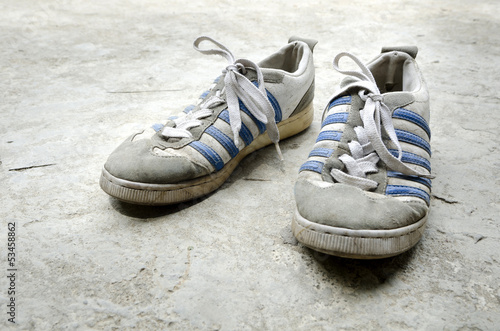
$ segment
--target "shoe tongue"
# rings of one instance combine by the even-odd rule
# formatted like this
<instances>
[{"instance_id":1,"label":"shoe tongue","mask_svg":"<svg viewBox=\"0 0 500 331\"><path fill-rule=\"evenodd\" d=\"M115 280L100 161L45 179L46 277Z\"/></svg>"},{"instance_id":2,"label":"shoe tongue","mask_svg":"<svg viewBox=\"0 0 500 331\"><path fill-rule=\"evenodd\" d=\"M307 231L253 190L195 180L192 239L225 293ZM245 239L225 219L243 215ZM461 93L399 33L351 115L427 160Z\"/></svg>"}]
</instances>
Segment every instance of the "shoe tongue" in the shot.
<instances>
[{"instance_id":1,"label":"shoe tongue","mask_svg":"<svg viewBox=\"0 0 500 331\"><path fill-rule=\"evenodd\" d=\"M390 110L405 106L415 101L415 99L413 94L409 92L391 92L382 94L382 101L387 105ZM340 84L342 88L356 81L357 80L351 77L346 77Z\"/></svg>"},{"instance_id":2,"label":"shoe tongue","mask_svg":"<svg viewBox=\"0 0 500 331\"><path fill-rule=\"evenodd\" d=\"M245 73L243 75L240 70L239 74L240 73L241 74L245 77L252 82L258 81L257 80L257 73L252 69L247 69ZM223 74L219 79L218 85L219 85L221 89L222 89L224 82L225 74Z\"/></svg>"},{"instance_id":3,"label":"shoe tongue","mask_svg":"<svg viewBox=\"0 0 500 331\"><path fill-rule=\"evenodd\" d=\"M381 53L396 52L402 52L406 53L412 57L414 60L416 57L418 52L418 48L415 46L405 46L391 47L387 47L387 46L382 48Z\"/></svg>"}]
</instances>

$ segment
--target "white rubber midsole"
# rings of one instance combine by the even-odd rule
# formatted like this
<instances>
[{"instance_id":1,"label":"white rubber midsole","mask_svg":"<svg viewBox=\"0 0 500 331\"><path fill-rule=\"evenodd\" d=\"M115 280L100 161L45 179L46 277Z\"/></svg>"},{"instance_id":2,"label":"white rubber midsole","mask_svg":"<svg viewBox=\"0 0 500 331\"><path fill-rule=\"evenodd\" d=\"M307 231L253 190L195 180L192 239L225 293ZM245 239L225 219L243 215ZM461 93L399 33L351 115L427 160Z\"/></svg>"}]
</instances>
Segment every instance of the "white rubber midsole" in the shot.
<instances>
[{"instance_id":1,"label":"white rubber midsole","mask_svg":"<svg viewBox=\"0 0 500 331\"><path fill-rule=\"evenodd\" d=\"M324 225L312 222L302 217L296 210L292 224L292 232L299 241L306 246L318 251L329 254L342 257L362 259L379 259L394 256L407 250L416 245L422 236L424 231L427 219L427 215L414 224L395 229L369 230L358 230L342 228Z\"/></svg>"},{"instance_id":2,"label":"white rubber midsole","mask_svg":"<svg viewBox=\"0 0 500 331\"><path fill-rule=\"evenodd\" d=\"M301 216L297 209L295 211L295 219L298 224L304 228L321 233L342 236L364 238L385 238L400 237L416 231L425 226L427 220L427 216L415 223L404 227L394 229L382 230L358 230L335 227L312 222Z\"/></svg>"}]
</instances>

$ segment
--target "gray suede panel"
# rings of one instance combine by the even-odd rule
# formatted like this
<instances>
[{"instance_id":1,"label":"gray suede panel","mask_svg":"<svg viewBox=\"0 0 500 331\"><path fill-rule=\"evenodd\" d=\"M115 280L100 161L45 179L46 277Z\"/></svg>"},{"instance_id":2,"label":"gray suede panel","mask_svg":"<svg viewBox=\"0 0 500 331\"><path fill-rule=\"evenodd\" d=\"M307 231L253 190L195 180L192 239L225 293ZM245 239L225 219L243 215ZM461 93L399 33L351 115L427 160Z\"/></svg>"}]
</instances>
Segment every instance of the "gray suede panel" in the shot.
<instances>
[{"instance_id":1,"label":"gray suede panel","mask_svg":"<svg viewBox=\"0 0 500 331\"><path fill-rule=\"evenodd\" d=\"M309 104L313 101L314 97L315 85L315 81L313 80L311 85L308 89L303 97L295 109L290 116L290 117L295 115L299 113Z\"/></svg>"},{"instance_id":2,"label":"gray suede panel","mask_svg":"<svg viewBox=\"0 0 500 331\"><path fill-rule=\"evenodd\" d=\"M309 221L329 226L358 230L388 230L411 225L425 216L428 208L415 204L408 204L391 197L363 191L357 188L339 183L323 188L319 187L304 179L299 179L295 186L295 197L299 214Z\"/></svg>"},{"instance_id":3,"label":"gray suede panel","mask_svg":"<svg viewBox=\"0 0 500 331\"><path fill-rule=\"evenodd\" d=\"M378 172L374 173L367 174L367 179L373 180L374 181L378 183L378 184L377 188L371 191L372 192L380 194L385 194L388 179L387 176L387 167L383 161L379 160L377 164Z\"/></svg>"},{"instance_id":4,"label":"gray suede panel","mask_svg":"<svg viewBox=\"0 0 500 331\"><path fill-rule=\"evenodd\" d=\"M130 137L116 149L109 157L104 166L107 171L112 175L118 178L135 182L162 184L173 184L188 180L207 174L205 169L191 162L185 158L179 157L162 157L152 153L152 148L151 141L145 139L132 142Z\"/></svg>"},{"instance_id":5,"label":"gray suede panel","mask_svg":"<svg viewBox=\"0 0 500 331\"><path fill-rule=\"evenodd\" d=\"M391 93L385 94L383 96L383 103L391 110L391 114L396 109L402 107L404 107L415 101L415 97L414 97L413 93L405 92L395 92Z\"/></svg>"},{"instance_id":6,"label":"gray suede panel","mask_svg":"<svg viewBox=\"0 0 500 331\"><path fill-rule=\"evenodd\" d=\"M343 171L345 171L345 167L344 163L339 160L338 158L331 157L325 161L325 164L323 168L322 175L322 179L327 182L334 183L333 177L331 175L331 170L333 169L337 169Z\"/></svg>"},{"instance_id":7,"label":"gray suede panel","mask_svg":"<svg viewBox=\"0 0 500 331\"><path fill-rule=\"evenodd\" d=\"M282 72L274 71L269 71L265 73L264 78L264 82L267 83L276 84L280 84L282 83L284 78L284 74ZM250 79L253 80L257 80L257 78L253 78L255 79Z\"/></svg>"}]
</instances>

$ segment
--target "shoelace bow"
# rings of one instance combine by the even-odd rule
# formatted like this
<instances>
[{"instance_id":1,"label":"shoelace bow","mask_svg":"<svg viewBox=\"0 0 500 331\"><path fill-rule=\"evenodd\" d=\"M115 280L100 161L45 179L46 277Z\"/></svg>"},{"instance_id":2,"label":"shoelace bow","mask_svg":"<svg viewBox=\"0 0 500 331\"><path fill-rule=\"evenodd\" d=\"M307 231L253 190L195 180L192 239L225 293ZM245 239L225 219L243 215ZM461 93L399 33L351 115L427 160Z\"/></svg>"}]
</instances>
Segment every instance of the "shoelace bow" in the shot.
<instances>
[{"instance_id":1,"label":"shoelace bow","mask_svg":"<svg viewBox=\"0 0 500 331\"><path fill-rule=\"evenodd\" d=\"M190 129L202 124L201 119L212 115L212 108L227 102L230 125L233 135L235 144L239 144L239 134L242 124L239 100L245 105L250 113L258 120L266 125L267 132L271 141L275 144L278 154L281 160L283 159L278 143L279 141L279 132L275 120L275 114L274 109L268 99L264 84L263 74L259 66L250 60L242 59L236 59L233 55L225 46L211 38L206 36L203 36L196 39L193 44L195 50L203 54L212 55L220 55L226 58L230 64L223 70L224 78L224 88L202 103L199 110L195 112L191 112L185 116L174 120L176 127L165 127L162 133L165 137L190 138L192 135ZM248 68L255 71L257 75L257 86L244 76ZM216 49L203 49L199 48L200 42L207 41L212 43L219 48ZM225 101L222 96L225 92Z\"/></svg>"},{"instance_id":2,"label":"shoelace bow","mask_svg":"<svg viewBox=\"0 0 500 331\"><path fill-rule=\"evenodd\" d=\"M365 190L373 189L378 186L377 182L366 178L368 173L378 172L377 163L380 159L392 170L397 171L405 175L433 177L429 174L419 172L409 167L402 162L402 149L395 132L390 109L382 102L383 98L378 88L375 80L371 72L360 60L350 53L344 52L339 54L334 58L333 65L338 72L355 77L356 81L344 87L333 96L332 100L346 93L349 89L359 88L358 96L366 103L360 113L363 125L354 128L359 141L351 141L348 145L352 155L344 154L338 158L345 164L346 172L336 169L331 170L332 177L338 182L349 184ZM343 56L351 59L360 67L361 71L340 70L339 61ZM382 127L386 132L393 144L397 147L398 157L393 156L382 141Z\"/></svg>"}]
</instances>

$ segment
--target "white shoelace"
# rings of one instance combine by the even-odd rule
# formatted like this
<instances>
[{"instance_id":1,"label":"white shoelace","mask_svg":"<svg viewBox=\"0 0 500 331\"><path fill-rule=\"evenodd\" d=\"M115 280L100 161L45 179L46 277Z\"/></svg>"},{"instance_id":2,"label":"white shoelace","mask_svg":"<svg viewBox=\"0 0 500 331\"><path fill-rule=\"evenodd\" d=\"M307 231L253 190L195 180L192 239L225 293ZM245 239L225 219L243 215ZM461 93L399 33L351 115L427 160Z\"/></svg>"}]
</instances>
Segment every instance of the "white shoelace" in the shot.
<instances>
[{"instance_id":1,"label":"white shoelace","mask_svg":"<svg viewBox=\"0 0 500 331\"><path fill-rule=\"evenodd\" d=\"M428 174L419 172L409 167L402 162L402 149L395 132L390 110L382 101L382 97L372 73L360 60L350 53L344 52L337 55L333 62L333 66L338 72L355 77L356 81L346 86L332 96L332 100L345 93L351 88L359 88L358 96L366 103L360 113L363 125L354 128L359 141L352 141L348 145L352 155L345 154L338 157L345 164L346 172L336 169L331 170L332 177L338 182L352 185L365 190L373 189L378 186L377 182L366 178L368 173L374 173L378 171L376 164L381 159L392 170L408 175L432 177ZM339 61L343 56L351 59L360 67L361 71L340 70ZM398 157L393 156L382 141L382 127L398 150Z\"/></svg>"},{"instance_id":2,"label":"white shoelace","mask_svg":"<svg viewBox=\"0 0 500 331\"><path fill-rule=\"evenodd\" d=\"M202 103L199 110L195 112L191 112L185 116L174 120L176 127L165 127L162 133L165 137L188 138L192 137L190 129L202 124L201 119L212 115L212 108L227 102L229 118L235 144L238 145L239 141L239 134L242 124L239 100L245 105L250 113L258 120L266 125L267 132L271 141L275 144L280 159L284 160L278 144L279 140L279 132L275 120L275 114L274 109L268 99L264 84L263 74L258 65L251 61L244 59L235 59L232 53L223 45L208 36L203 36L196 39L193 45L195 49L203 54L212 55L220 55L226 58L230 64L223 70L225 87L214 95ZM255 71L257 75L257 86L244 76L247 69L251 69ZM199 46L202 41L209 41L219 48L217 49L200 49ZM225 94L226 100L220 95Z\"/></svg>"}]
</instances>

